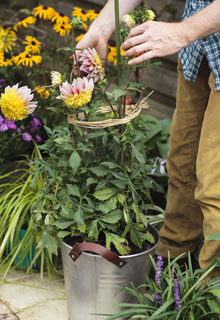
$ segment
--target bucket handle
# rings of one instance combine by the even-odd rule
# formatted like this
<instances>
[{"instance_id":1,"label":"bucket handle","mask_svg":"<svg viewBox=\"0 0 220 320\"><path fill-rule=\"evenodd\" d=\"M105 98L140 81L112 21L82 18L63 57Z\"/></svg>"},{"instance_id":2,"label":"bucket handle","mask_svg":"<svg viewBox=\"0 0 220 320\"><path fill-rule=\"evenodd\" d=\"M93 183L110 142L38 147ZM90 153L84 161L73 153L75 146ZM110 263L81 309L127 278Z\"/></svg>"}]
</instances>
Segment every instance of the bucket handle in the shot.
<instances>
[{"instance_id":1,"label":"bucket handle","mask_svg":"<svg viewBox=\"0 0 220 320\"><path fill-rule=\"evenodd\" d=\"M76 261L81 253L81 252L86 251L92 252L100 255L105 259L114 264L120 268L122 268L127 262L123 259L122 259L115 253L100 245L96 243L88 242L84 242L82 243L76 244L71 250L69 254L70 258L74 261Z\"/></svg>"}]
</instances>

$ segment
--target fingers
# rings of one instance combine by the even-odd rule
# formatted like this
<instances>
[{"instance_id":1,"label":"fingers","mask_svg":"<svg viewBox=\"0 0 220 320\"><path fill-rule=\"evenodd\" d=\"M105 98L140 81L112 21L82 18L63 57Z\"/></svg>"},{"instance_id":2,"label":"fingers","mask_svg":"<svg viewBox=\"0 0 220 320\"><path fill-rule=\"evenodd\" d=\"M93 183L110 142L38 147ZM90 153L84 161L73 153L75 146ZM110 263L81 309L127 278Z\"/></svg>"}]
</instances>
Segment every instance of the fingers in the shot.
<instances>
[{"instance_id":1,"label":"fingers","mask_svg":"<svg viewBox=\"0 0 220 320\"><path fill-rule=\"evenodd\" d=\"M144 53L145 52L150 50L151 48L151 44L149 42L145 42L141 44L133 47L128 50L124 52L125 57L137 56Z\"/></svg>"},{"instance_id":2,"label":"fingers","mask_svg":"<svg viewBox=\"0 0 220 320\"><path fill-rule=\"evenodd\" d=\"M130 38L123 43L122 45L122 49L126 51L128 49L135 46L145 42L146 41L145 37L141 34L142 35L131 37L133 38Z\"/></svg>"},{"instance_id":3,"label":"fingers","mask_svg":"<svg viewBox=\"0 0 220 320\"><path fill-rule=\"evenodd\" d=\"M145 32L148 28L151 22L146 22L133 28L131 30L129 34L129 37L133 37L141 34Z\"/></svg>"},{"instance_id":4,"label":"fingers","mask_svg":"<svg viewBox=\"0 0 220 320\"><path fill-rule=\"evenodd\" d=\"M129 60L128 64L131 65L133 65L138 64L150 59L154 58L156 56L154 52L150 50L151 51L148 51L144 53L139 56L134 58L134 59Z\"/></svg>"}]
</instances>

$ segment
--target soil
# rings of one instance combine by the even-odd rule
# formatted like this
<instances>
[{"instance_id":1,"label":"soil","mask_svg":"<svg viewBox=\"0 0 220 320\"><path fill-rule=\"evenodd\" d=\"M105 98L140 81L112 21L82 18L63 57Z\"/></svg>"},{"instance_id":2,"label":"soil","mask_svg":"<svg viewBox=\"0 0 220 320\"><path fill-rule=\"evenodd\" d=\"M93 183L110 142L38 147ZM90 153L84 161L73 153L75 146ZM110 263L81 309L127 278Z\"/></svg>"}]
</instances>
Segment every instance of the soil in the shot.
<instances>
[{"instance_id":1,"label":"soil","mask_svg":"<svg viewBox=\"0 0 220 320\"><path fill-rule=\"evenodd\" d=\"M137 246L132 243L129 238L127 240L131 249L131 251L129 254L129 255L141 253L141 252L146 251L153 247L158 240L158 234L156 230L150 226L148 231L153 235L155 242L153 244L147 241L144 242L142 247L141 249ZM83 241L81 237L76 237L72 238L71 236L68 236L64 238L64 242L68 244L68 245L72 247L77 244L83 242ZM97 243L103 246L105 246L105 240L104 233L100 234L102 235ZM111 251L115 252L116 254L120 255L114 245L111 246Z\"/></svg>"}]
</instances>

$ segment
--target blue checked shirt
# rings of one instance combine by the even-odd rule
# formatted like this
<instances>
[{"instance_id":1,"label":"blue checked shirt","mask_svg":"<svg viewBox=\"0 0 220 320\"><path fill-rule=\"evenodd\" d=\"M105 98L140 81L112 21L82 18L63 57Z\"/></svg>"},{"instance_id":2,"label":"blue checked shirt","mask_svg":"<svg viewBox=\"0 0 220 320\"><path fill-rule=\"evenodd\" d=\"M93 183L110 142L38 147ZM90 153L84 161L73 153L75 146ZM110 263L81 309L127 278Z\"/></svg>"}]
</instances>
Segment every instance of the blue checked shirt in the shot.
<instances>
[{"instance_id":1,"label":"blue checked shirt","mask_svg":"<svg viewBox=\"0 0 220 320\"><path fill-rule=\"evenodd\" d=\"M179 52L179 56L181 60L183 66L184 76L186 80L193 82L195 81L199 68L201 62L205 54L208 61L209 66L211 70L215 76L215 81L216 91L220 91L220 32L216 32L205 39L200 39L196 41L188 46L184 48ZM194 14L213 2L215 0L186 0L186 4L184 12L182 18L184 19Z\"/></svg>"}]
</instances>

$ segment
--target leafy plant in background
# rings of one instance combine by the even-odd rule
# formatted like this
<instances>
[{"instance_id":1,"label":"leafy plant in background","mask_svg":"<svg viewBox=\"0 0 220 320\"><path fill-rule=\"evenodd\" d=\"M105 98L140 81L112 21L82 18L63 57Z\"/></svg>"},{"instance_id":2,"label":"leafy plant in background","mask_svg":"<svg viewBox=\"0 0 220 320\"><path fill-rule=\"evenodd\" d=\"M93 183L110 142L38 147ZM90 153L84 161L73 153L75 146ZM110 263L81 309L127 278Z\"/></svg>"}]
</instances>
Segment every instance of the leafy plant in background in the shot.
<instances>
[{"instance_id":1,"label":"leafy plant in background","mask_svg":"<svg viewBox=\"0 0 220 320\"><path fill-rule=\"evenodd\" d=\"M182 258L180 256L172 261L169 260L167 267L163 268L163 259L159 256L156 263L152 257L152 261L155 271L155 279L152 281L146 273L146 283L136 289L133 284L130 288L123 289L137 299L137 303L129 303L119 304L125 309L114 315L106 315L106 320L123 319L144 319L153 320L157 319L164 320L187 320L191 319L200 320L218 320L220 313L220 278L216 278L212 280L208 280L209 274L215 268L215 264L209 268L193 270L189 253L188 258L188 263L189 267L183 272L178 264L178 259ZM139 288L146 288L144 295Z\"/></svg>"}]
</instances>

